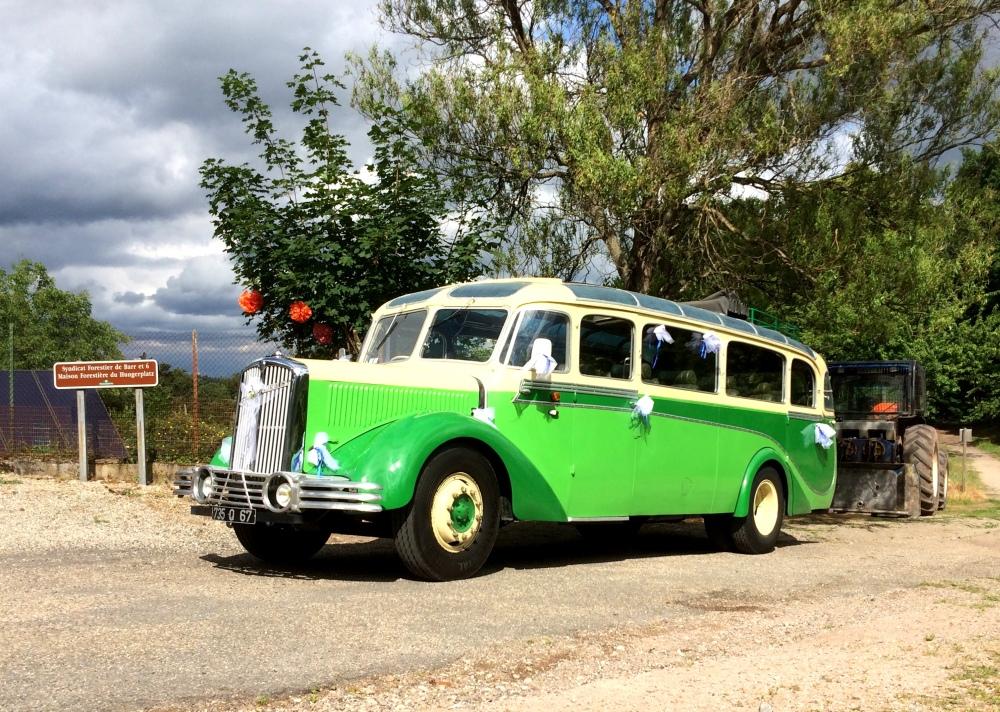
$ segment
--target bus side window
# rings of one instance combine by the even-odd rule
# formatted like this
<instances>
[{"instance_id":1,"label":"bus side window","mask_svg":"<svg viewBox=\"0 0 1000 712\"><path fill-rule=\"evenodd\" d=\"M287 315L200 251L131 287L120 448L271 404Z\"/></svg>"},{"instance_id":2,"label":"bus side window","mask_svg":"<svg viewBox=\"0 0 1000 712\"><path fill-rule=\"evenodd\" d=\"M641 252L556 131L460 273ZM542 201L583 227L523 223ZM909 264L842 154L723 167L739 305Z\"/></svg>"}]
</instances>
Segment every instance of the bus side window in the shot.
<instances>
[{"instance_id":1,"label":"bus side window","mask_svg":"<svg viewBox=\"0 0 1000 712\"><path fill-rule=\"evenodd\" d=\"M539 310L532 310L524 313L519 322L516 334L513 334L505 347L501 360L506 360L508 365L520 367L527 363L530 356L533 342L539 338L549 339L552 344L552 357L556 362L555 372L564 372L568 370L569 317L563 313Z\"/></svg>"},{"instance_id":2,"label":"bus side window","mask_svg":"<svg viewBox=\"0 0 1000 712\"><path fill-rule=\"evenodd\" d=\"M646 324L643 329L642 354L642 381L677 388L707 392L715 392L717 388L717 354L707 352L703 358L700 351L702 333L664 324L671 342L658 337L655 331L659 324Z\"/></svg>"},{"instance_id":3,"label":"bus side window","mask_svg":"<svg viewBox=\"0 0 1000 712\"><path fill-rule=\"evenodd\" d=\"M791 369L791 404L811 408L815 407L815 377L813 369L805 362L798 359L793 359Z\"/></svg>"},{"instance_id":4,"label":"bus side window","mask_svg":"<svg viewBox=\"0 0 1000 712\"><path fill-rule=\"evenodd\" d=\"M580 374L625 379L631 379L631 362L633 335L634 328L630 320L600 315L587 315L581 320L580 339Z\"/></svg>"},{"instance_id":5,"label":"bus side window","mask_svg":"<svg viewBox=\"0 0 1000 712\"><path fill-rule=\"evenodd\" d=\"M731 341L727 348L727 379L726 390L729 395L772 402L782 402L783 396L784 356L773 350L737 341Z\"/></svg>"}]
</instances>

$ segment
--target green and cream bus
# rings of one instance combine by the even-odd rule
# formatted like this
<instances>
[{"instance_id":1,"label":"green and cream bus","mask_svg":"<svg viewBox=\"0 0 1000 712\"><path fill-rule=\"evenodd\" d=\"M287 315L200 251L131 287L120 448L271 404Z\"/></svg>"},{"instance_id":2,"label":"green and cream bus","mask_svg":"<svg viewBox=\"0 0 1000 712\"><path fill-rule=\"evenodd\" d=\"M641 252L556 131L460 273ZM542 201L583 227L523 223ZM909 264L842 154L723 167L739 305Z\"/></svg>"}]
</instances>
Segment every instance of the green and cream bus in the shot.
<instances>
[{"instance_id":1,"label":"green and cream bus","mask_svg":"<svg viewBox=\"0 0 1000 712\"><path fill-rule=\"evenodd\" d=\"M398 297L377 310L357 362L295 359L277 355L252 362L242 373L234 430L210 463L180 472L174 484L177 495L193 497L192 512L229 523L247 552L268 562L298 562L319 552L332 532L393 537L402 562L417 577L444 581L474 575L488 558L502 524L517 521L569 522L599 534L633 529L650 520L703 517L709 538L719 548L761 554L773 550L784 516L829 509L835 486L835 448L829 448L833 411L825 362L811 348L781 333L695 306L617 289L545 279L506 279L459 284Z\"/></svg>"}]
</instances>

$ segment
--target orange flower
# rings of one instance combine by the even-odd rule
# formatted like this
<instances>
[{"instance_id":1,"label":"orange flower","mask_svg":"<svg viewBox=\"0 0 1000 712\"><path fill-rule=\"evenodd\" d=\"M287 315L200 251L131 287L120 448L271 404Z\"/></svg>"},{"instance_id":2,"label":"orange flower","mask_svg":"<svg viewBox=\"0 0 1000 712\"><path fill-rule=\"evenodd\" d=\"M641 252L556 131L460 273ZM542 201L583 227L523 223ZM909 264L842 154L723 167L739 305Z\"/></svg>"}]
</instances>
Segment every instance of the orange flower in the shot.
<instances>
[{"instance_id":1,"label":"orange flower","mask_svg":"<svg viewBox=\"0 0 1000 712\"><path fill-rule=\"evenodd\" d=\"M329 345L333 339L333 330L329 325L322 323L316 323L313 328L313 335L317 342L323 345Z\"/></svg>"},{"instance_id":2,"label":"orange flower","mask_svg":"<svg viewBox=\"0 0 1000 712\"><path fill-rule=\"evenodd\" d=\"M256 314L260 310L263 305L263 297L258 291L251 289L247 289L242 292L238 299L238 303L244 313L248 315Z\"/></svg>"},{"instance_id":3,"label":"orange flower","mask_svg":"<svg viewBox=\"0 0 1000 712\"><path fill-rule=\"evenodd\" d=\"M305 323L312 315L312 310L304 301L295 301L290 305L289 312L290 318L297 323Z\"/></svg>"}]
</instances>

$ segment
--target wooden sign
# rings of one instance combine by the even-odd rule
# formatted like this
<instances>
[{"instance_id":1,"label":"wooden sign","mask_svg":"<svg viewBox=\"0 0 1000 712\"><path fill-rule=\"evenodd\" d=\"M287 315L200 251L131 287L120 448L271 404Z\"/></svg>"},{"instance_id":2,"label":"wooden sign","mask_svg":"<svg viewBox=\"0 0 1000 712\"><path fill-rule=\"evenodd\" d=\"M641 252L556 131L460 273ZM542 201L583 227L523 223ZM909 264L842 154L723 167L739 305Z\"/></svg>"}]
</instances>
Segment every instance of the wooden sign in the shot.
<instances>
[{"instance_id":1,"label":"wooden sign","mask_svg":"<svg viewBox=\"0 0 1000 712\"><path fill-rule=\"evenodd\" d=\"M156 360L138 360L73 362L60 362L53 365L54 387L59 389L128 388L150 387L158 385L158 365Z\"/></svg>"}]
</instances>

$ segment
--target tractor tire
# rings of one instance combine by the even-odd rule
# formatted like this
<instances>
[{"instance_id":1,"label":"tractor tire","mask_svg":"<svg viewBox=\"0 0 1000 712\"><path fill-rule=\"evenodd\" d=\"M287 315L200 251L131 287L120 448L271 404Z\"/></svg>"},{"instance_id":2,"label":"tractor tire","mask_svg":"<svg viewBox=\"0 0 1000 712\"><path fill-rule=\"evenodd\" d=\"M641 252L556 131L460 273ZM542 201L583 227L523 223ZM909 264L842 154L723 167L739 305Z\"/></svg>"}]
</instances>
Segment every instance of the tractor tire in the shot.
<instances>
[{"instance_id":1,"label":"tractor tire","mask_svg":"<svg viewBox=\"0 0 1000 712\"><path fill-rule=\"evenodd\" d=\"M949 457L947 452L943 449L939 449L939 476L938 499L938 510L943 510L946 508L948 489L949 463Z\"/></svg>"},{"instance_id":2,"label":"tractor tire","mask_svg":"<svg viewBox=\"0 0 1000 712\"><path fill-rule=\"evenodd\" d=\"M905 431L903 445L904 461L913 466L916 471L919 489L920 516L931 516L938 510L939 498L939 450L937 432L929 425L922 424L911 426Z\"/></svg>"}]
</instances>

